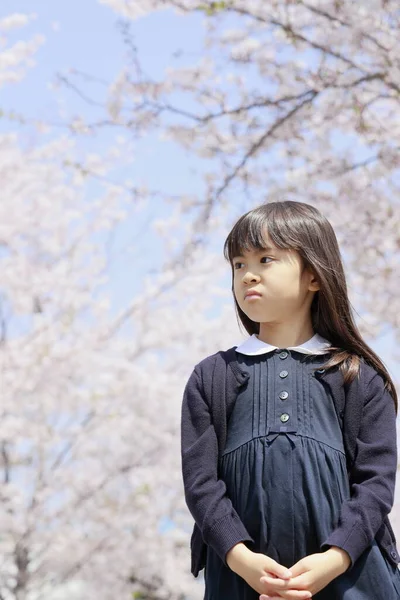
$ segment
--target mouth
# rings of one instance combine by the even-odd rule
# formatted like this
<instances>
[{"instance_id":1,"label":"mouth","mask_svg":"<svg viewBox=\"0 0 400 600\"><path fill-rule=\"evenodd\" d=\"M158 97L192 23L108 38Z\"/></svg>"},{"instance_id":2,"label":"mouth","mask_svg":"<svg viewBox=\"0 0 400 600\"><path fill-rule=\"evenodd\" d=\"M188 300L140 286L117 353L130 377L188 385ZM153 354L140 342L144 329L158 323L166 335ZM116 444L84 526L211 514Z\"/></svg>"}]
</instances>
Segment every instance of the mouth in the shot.
<instances>
[{"instance_id":1,"label":"mouth","mask_svg":"<svg viewBox=\"0 0 400 600\"><path fill-rule=\"evenodd\" d=\"M257 298L261 297L261 294L254 292L250 292L252 293L246 293L245 295L245 299Z\"/></svg>"}]
</instances>

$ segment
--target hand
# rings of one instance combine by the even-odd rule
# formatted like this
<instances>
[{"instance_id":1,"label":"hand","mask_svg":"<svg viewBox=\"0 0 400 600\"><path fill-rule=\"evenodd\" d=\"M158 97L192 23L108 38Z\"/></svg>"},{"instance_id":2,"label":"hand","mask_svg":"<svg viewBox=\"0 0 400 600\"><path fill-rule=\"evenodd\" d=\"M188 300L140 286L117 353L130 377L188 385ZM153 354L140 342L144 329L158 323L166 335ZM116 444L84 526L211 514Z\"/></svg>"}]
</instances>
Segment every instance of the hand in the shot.
<instances>
[{"instance_id":1,"label":"hand","mask_svg":"<svg viewBox=\"0 0 400 600\"><path fill-rule=\"evenodd\" d=\"M264 554L251 551L244 544L239 544L227 555L227 561L230 568L241 577L245 580L247 584L260 594L265 593L275 593L275 587L270 586L266 586L259 580L264 576L268 575L271 578L273 578L274 584L279 583L282 587L289 580L291 573L288 569L271 558ZM304 591L295 591L291 597L295 600L304 600L311 595Z\"/></svg>"},{"instance_id":2,"label":"hand","mask_svg":"<svg viewBox=\"0 0 400 600\"><path fill-rule=\"evenodd\" d=\"M303 558L290 568L293 577L288 581L282 582L267 576L261 578L261 583L264 583L265 587L263 594L260 596L260 600L280 600L283 598L289 600L294 600L300 596L295 595L298 590L308 590L312 595L317 593L325 587L334 579L347 570L351 563L349 555L342 549L336 547L332 547L324 552L310 555ZM273 590L271 594L271 587Z\"/></svg>"}]
</instances>

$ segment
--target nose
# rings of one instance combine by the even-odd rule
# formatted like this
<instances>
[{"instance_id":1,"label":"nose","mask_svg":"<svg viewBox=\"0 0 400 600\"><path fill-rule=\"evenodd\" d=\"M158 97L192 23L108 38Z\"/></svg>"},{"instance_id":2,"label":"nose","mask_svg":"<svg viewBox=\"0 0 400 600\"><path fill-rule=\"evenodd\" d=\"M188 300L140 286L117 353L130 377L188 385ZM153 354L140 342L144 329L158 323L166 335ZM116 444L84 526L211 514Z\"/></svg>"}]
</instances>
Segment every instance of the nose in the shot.
<instances>
[{"instance_id":1,"label":"nose","mask_svg":"<svg viewBox=\"0 0 400 600\"><path fill-rule=\"evenodd\" d=\"M250 282L259 281L259 276L254 274L250 272L248 272L244 274L243 278L243 282L246 283Z\"/></svg>"}]
</instances>

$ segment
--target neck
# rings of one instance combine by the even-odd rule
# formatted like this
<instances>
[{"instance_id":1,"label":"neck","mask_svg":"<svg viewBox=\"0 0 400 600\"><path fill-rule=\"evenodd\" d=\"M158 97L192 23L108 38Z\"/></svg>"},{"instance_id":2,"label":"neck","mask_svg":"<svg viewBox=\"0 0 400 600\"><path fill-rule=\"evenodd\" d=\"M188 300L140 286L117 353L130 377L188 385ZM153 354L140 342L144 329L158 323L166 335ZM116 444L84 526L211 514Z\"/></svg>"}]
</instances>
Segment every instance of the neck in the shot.
<instances>
[{"instance_id":1,"label":"neck","mask_svg":"<svg viewBox=\"0 0 400 600\"><path fill-rule=\"evenodd\" d=\"M296 327L296 325L292 323L288 324L280 324L260 323L260 330L257 336L259 340L277 347L278 348L293 347L301 345L306 342L314 336L316 332L312 328L311 321L306 324Z\"/></svg>"}]
</instances>

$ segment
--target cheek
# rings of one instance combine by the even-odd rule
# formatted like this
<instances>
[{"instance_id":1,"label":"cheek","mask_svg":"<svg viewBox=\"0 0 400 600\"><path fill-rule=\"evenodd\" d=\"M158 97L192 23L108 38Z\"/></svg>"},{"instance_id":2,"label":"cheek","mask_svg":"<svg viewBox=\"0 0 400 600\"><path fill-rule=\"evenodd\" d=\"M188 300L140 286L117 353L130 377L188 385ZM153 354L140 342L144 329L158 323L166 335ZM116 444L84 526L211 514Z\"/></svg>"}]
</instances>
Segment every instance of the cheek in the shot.
<instances>
[{"instance_id":1,"label":"cheek","mask_svg":"<svg viewBox=\"0 0 400 600\"><path fill-rule=\"evenodd\" d=\"M239 289L239 285L236 283L234 283L233 287L233 291L237 302L241 304L243 299L242 297L243 291L242 293Z\"/></svg>"}]
</instances>

